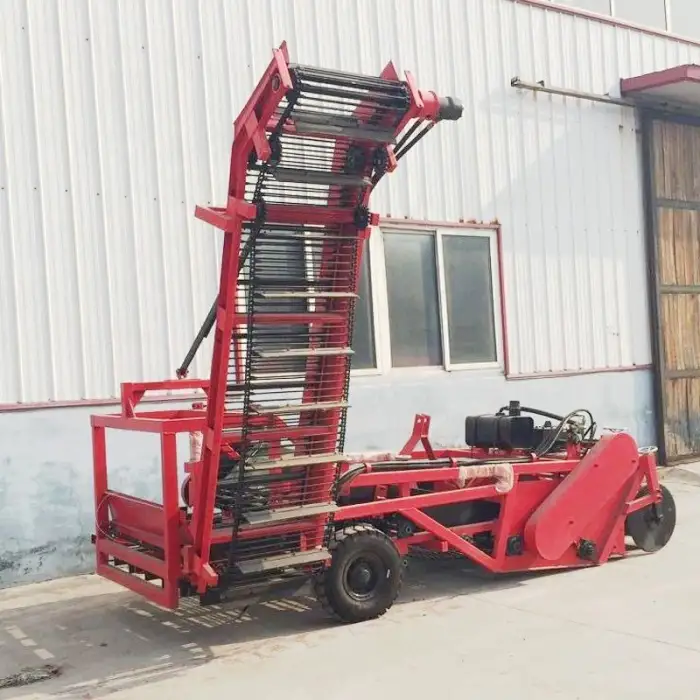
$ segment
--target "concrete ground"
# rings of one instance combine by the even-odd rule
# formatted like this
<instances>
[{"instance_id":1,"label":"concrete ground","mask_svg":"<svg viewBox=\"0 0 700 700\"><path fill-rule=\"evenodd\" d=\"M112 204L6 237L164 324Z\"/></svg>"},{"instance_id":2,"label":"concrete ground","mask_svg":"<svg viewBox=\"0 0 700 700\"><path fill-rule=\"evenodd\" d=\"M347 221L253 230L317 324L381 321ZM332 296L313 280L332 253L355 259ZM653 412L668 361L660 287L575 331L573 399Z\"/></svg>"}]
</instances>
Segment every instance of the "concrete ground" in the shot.
<instances>
[{"instance_id":1,"label":"concrete ground","mask_svg":"<svg viewBox=\"0 0 700 700\"><path fill-rule=\"evenodd\" d=\"M665 550L652 555L639 555L590 570L493 579L459 562L414 562L401 600L384 618L357 626L332 624L310 599L272 602L246 611L185 605L178 613L165 612L108 583L89 576L0 591L0 678L43 662L61 666L61 676L35 684L0 691L0 699L95 698L154 700L203 696L266 700L387 698L445 700L488 697L518 700L555 698L609 700L653 698L698 700L700 655L700 476L679 470L665 479L676 497L679 521L675 536Z\"/></svg>"}]
</instances>

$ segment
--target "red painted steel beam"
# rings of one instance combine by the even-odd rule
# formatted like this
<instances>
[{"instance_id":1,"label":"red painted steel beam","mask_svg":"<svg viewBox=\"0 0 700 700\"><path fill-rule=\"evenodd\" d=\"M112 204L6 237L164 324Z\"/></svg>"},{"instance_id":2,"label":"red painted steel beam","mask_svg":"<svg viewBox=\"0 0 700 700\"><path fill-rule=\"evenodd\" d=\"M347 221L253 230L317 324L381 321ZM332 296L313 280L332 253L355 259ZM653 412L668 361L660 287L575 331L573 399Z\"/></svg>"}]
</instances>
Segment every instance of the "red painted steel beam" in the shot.
<instances>
[{"instance_id":1,"label":"red painted steel beam","mask_svg":"<svg viewBox=\"0 0 700 700\"><path fill-rule=\"evenodd\" d=\"M269 204L266 208L266 222L293 225L322 225L327 226L353 224L354 220L354 210L322 206L313 206L294 204Z\"/></svg>"},{"instance_id":2,"label":"red painted steel beam","mask_svg":"<svg viewBox=\"0 0 700 700\"><path fill-rule=\"evenodd\" d=\"M494 559L472 544L464 539L453 530L446 527L416 508L411 508L401 511L402 515L432 534L472 560L480 564L489 571L496 571L496 564Z\"/></svg>"},{"instance_id":3,"label":"red painted steel beam","mask_svg":"<svg viewBox=\"0 0 700 700\"><path fill-rule=\"evenodd\" d=\"M441 468L428 468L385 471L371 471L360 474L352 479L345 490L371 486L383 486L437 481L444 482L455 481L459 479L460 471L459 467L443 467Z\"/></svg>"},{"instance_id":4,"label":"red painted steel beam","mask_svg":"<svg viewBox=\"0 0 700 700\"><path fill-rule=\"evenodd\" d=\"M171 593L153 583L146 581L141 578L123 571L108 564L99 564L96 569L97 574L134 592L146 599L162 607L169 609L177 609L178 600L173 598Z\"/></svg>"},{"instance_id":5,"label":"red painted steel beam","mask_svg":"<svg viewBox=\"0 0 700 700\"><path fill-rule=\"evenodd\" d=\"M91 415L91 426L138 432L162 433L164 432L181 433L199 430L204 428L204 418L198 415L188 418L184 418L177 415L170 417L164 417L162 412L153 412L153 414L146 413L138 414L131 418L126 418L119 414Z\"/></svg>"},{"instance_id":6,"label":"red painted steel beam","mask_svg":"<svg viewBox=\"0 0 700 700\"><path fill-rule=\"evenodd\" d=\"M276 525L262 526L245 526L241 528L238 534L239 539L242 541L267 537L275 537L291 533L298 534L309 534L317 526L309 517L308 524L304 524L288 522ZM225 544L230 543L233 533L232 526L228 527L219 527L215 528L212 534L212 544Z\"/></svg>"},{"instance_id":7,"label":"red painted steel beam","mask_svg":"<svg viewBox=\"0 0 700 700\"><path fill-rule=\"evenodd\" d=\"M164 548L164 537L163 533L156 533L149 530L145 530L129 521L129 519L123 518L118 521L112 520L110 523L116 533L116 538L126 538L129 540L147 544L153 547L160 549Z\"/></svg>"},{"instance_id":8,"label":"red painted steel beam","mask_svg":"<svg viewBox=\"0 0 700 700\"><path fill-rule=\"evenodd\" d=\"M337 323L344 323L346 320L345 315L338 312L301 312L299 313L264 313L256 314L255 318L256 324L283 325L281 324L300 325L310 323L322 325ZM238 318L238 325L245 325L246 321L242 318Z\"/></svg>"},{"instance_id":9,"label":"red painted steel beam","mask_svg":"<svg viewBox=\"0 0 700 700\"><path fill-rule=\"evenodd\" d=\"M143 571L153 574L159 578L165 579L167 574L166 567L166 563L162 560L138 551L112 540L98 537L96 545L100 553L108 555L114 558L125 562Z\"/></svg>"},{"instance_id":10,"label":"red painted steel beam","mask_svg":"<svg viewBox=\"0 0 700 700\"><path fill-rule=\"evenodd\" d=\"M491 520L471 524L454 526L449 529L454 533L462 537L491 532L499 521ZM397 544L412 546L421 545L432 542L438 542L443 541L430 531L424 531L408 537L397 540Z\"/></svg>"},{"instance_id":11,"label":"red painted steel beam","mask_svg":"<svg viewBox=\"0 0 700 700\"><path fill-rule=\"evenodd\" d=\"M433 506L484 499L498 499L503 498L503 494L498 493L493 485L458 489L408 497L387 499L366 503L341 506L334 516L336 520L355 520L368 517L377 517L405 511L406 509L425 508Z\"/></svg>"},{"instance_id":12,"label":"red painted steel beam","mask_svg":"<svg viewBox=\"0 0 700 700\"><path fill-rule=\"evenodd\" d=\"M546 498L529 519L524 528L524 538L527 548L537 552L542 558L552 561L560 559L568 548L582 537L584 529L593 519L603 517L609 501L616 497L638 470L639 456L637 445L630 435L623 433L602 436L599 441L578 463L563 482Z\"/></svg>"}]
</instances>

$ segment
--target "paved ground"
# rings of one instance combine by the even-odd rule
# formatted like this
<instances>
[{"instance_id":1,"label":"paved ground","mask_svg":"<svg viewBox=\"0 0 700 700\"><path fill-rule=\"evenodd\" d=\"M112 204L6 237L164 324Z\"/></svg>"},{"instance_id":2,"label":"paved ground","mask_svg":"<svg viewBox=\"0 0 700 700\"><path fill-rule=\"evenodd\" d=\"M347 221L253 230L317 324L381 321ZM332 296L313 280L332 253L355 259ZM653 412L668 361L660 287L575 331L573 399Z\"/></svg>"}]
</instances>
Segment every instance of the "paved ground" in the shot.
<instances>
[{"instance_id":1,"label":"paved ground","mask_svg":"<svg viewBox=\"0 0 700 700\"><path fill-rule=\"evenodd\" d=\"M700 651L700 477L681 473L666 479L677 500L680 521L674 539L663 552L631 558L592 570L493 580L456 562L412 564L410 580L401 602L379 621L353 626L339 626L328 621L310 599L273 602L241 614L235 610L187 607L175 614L155 608L103 581L87 577L0 591L0 677L46 662L61 665L62 676L29 687L0 690L0 697L33 700L52 698L168 699L193 698L195 693L212 697L266 700L387 698L445 700L472 698L616 700L650 698L698 700Z\"/></svg>"}]
</instances>

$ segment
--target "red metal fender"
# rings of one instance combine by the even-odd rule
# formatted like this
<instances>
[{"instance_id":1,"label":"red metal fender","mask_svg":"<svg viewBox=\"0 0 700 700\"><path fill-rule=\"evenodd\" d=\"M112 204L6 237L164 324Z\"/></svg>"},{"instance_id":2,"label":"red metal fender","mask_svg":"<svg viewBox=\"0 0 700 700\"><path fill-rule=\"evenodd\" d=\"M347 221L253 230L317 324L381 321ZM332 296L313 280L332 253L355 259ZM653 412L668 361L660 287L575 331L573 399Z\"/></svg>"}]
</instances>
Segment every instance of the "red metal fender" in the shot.
<instances>
[{"instance_id":1,"label":"red metal fender","mask_svg":"<svg viewBox=\"0 0 700 700\"><path fill-rule=\"evenodd\" d=\"M624 433L603 436L564 480L542 503L534 512L524 527L524 539L526 547L548 561L560 560L568 548L580 540L588 524L595 518L602 518L601 511L618 505L624 509L624 504L614 497L621 494L637 470L639 463L638 449L633 437Z\"/></svg>"}]
</instances>

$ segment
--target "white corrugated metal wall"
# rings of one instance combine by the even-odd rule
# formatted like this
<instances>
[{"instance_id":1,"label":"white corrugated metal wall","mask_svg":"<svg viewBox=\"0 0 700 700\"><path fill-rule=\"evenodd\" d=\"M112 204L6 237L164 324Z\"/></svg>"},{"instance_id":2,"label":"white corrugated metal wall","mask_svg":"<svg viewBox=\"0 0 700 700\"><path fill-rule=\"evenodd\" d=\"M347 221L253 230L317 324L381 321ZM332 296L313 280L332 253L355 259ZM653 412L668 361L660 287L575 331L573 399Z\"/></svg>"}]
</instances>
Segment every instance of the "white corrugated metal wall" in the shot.
<instances>
[{"instance_id":1,"label":"white corrugated metal wall","mask_svg":"<svg viewBox=\"0 0 700 700\"><path fill-rule=\"evenodd\" d=\"M649 363L638 138L631 110L515 91L509 84L513 76L599 93L615 89L619 78L700 59L700 49L689 44L502 0L239 0L89 2L85 0L2 0L0 12L0 403L111 397L121 381L170 377L214 297L220 237L192 217L195 204L224 202L232 121L270 58L272 47L287 39L294 60L354 71L378 72L388 59L415 73L421 86L462 97L466 109L458 128L437 129L377 191L373 209L392 216L449 221L498 219L502 223L511 372L522 373L628 366ZM195 372L207 374L202 359Z\"/></svg>"}]
</instances>

